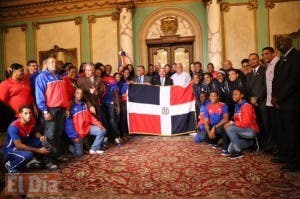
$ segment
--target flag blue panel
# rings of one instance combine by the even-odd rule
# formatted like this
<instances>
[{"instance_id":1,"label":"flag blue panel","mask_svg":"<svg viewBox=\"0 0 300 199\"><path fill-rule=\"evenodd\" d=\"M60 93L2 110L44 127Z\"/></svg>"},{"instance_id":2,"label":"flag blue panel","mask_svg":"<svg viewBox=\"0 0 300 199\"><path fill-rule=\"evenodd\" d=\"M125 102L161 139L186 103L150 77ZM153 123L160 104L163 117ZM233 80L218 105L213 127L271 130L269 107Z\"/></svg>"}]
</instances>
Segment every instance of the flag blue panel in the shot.
<instances>
[{"instance_id":1,"label":"flag blue panel","mask_svg":"<svg viewBox=\"0 0 300 199\"><path fill-rule=\"evenodd\" d=\"M143 85L138 84L134 85L134 84L129 86L128 97L128 101L131 102L148 104L159 105L160 103L160 87L155 86Z\"/></svg>"},{"instance_id":2,"label":"flag blue panel","mask_svg":"<svg viewBox=\"0 0 300 199\"><path fill-rule=\"evenodd\" d=\"M196 127L196 117L195 112L190 112L186 114L184 114L171 116L172 132L172 134L176 134L188 132L195 131Z\"/></svg>"}]
</instances>

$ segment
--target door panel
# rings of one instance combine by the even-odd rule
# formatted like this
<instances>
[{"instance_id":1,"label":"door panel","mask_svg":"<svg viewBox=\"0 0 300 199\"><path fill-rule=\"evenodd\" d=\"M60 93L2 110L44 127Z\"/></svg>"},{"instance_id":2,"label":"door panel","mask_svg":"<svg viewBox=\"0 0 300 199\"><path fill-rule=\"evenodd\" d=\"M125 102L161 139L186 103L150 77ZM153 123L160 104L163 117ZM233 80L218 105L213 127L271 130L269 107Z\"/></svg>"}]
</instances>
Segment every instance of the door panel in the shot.
<instances>
[{"instance_id":1,"label":"door panel","mask_svg":"<svg viewBox=\"0 0 300 199\"><path fill-rule=\"evenodd\" d=\"M148 59L149 63L154 64L158 64L161 66L163 66L168 63L168 64L177 63L182 63L185 71L188 71L189 67L189 64L193 62L193 42L190 42L186 43L164 43L158 44L160 43L152 44L148 44Z\"/></svg>"},{"instance_id":2,"label":"door panel","mask_svg":"<svg viewBox=\"0 0 300 199\"><path fill-rule=\"evenodd\" d=\"M160 66L164 66L165 64L169 63L170 55L170 51L169 47L168 49L164 48L160 48L162 49L157 49L155 53L153 55L153 63L156 64L160 64Z\"/></svg>"},{"instance_id":3,"label":"door panel","mask_svg":"<svg viewBox=\"0 0 300 199\"><path fill-rule=\"evenodd\" d=\"M183 69L186 71L190 70L189 69L189 65L192 61L192 46L190 45L177 45L179 46L175 46L171 47L171 51L173 55L173 60L176 63L182 63L183 65Z\"/></svg>"}]
</instances>

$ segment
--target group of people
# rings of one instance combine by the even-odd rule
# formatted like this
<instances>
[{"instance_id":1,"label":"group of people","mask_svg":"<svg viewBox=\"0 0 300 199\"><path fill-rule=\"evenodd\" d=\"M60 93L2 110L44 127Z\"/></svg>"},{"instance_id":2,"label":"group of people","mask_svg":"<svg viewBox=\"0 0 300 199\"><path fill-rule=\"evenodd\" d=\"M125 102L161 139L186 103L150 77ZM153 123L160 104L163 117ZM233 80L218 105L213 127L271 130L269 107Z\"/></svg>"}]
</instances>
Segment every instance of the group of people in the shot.
<instances>
[{"instance_id":1,"label":"group of people","mask_svg":"<svg viewBox=\"0 0 300 199\"><path fill-rule=\"evenodd\" d=\"M42 158L47 169L54 170L58 168L57 163L69 160L64 154L70 151L74 156L79 157L86 151L90 154L103 154L105 146L112 144L120 147L123 140L128 139L128 129L126 105L127 96L126 92L130 84L173 85L173 81L167 74L163 67L150 76L145 75L145 66L137 66L135 74L133 65L129 64L119 68L118 72L112 75L112 66L92 63L83 63L78 70L73 64L60 61L52 57L43 60L43 65L40 71L37 61L33 60L27 62L27 74L22 65L16 63L11 65L7 71L8 77L0 85L0 96L1 112L11 110L14 114L7 129L6 143L3 150L6 161L5 166L10 173L19 172L22 167L33 165L38 166L41 162L37 160ZM41 157L33 158L33 154L48 154ZM182 65L178 64L182 70Z\"/></svg>"},{"instance_id":2,"label":"group of people","mask_svg":"<svg viewBox=\"0 0 300 199\"><path fill-rule=\"evenodd\" d=\"M214 148L222 146L221 155L228 156L233 159L243 157L242 151L249 148L262 151L275 155L271 162L284 164L281 169L284 171L296 171L300 169L300 139L297 127L300 107L297 100L300 100L300 89L297 85L300 80L300 51L293 48L291 38L284 36L278 39L277 44L278 51L282 54L280 58L276 55L275 50L271 47L266 47L262 49L262 60L257 53L250 53L248 58L241 61L241 70L233 68L230 60L225 61L222 69L217 72L213 71L213 66L211 62L207 68L209 72L203 73L201 72L193 73L194 89L196 97L196 108L199 119L198 124L198 131L194 138L195 142L208 142Z\"/></svg>"},{"instance_id":3,"label":"group of people","mask_svg":"<svg viewBox=\"0 0 300 199\"><path fill-rule=\"evenodd\" d=\"M145 84L163 86L179 85L184 87L192 83L196 100L196 110L198 118L198 129L195 138L195 142L209 142L214 149L222 145L221 154L235 158L243 157L243 149L255 146L257 150L261 147L265 152L277 154L272 161L277 162L287 163L282 169L288 171L299 170L299 134L297 134L296 119L299 114L299 107L296 101L299 97L299 89L296 85L299 80L299 51L293 48L290 39L284 37L279 41L278 48L283 55L279 60L273 48L267 47L262 50L263 63L259 58L259 54L251 53L248 58L243 60L241 70L234 69L230 60L226 60L221 70L215 72L213 63L207 64L207 72L203 71L201 61L190 64L190 73L185 72L181 63L160 67L150 64L146 75L145 67L141 65L134 68L132 64L119 67L117 72L112 75L112 66L99 63L82 63L78 70L72 63L64 63L49 56L43 63L41 71L36 61L32 60L27 63L28 73L24 73L24 67L19 64L12 64L8 70L9 78L0 83L0 103L13 110L15 119L8 125L6 141L3 151L6 161L5 166L9 173L19 172L25 166L39 165L41 159L45 164L46 168L50 170L56 170L60 161L69 161L64 154L70 151L75 157L81 157L85 151L92 155L103 154L108 143L119 146L128 138L127 113L126 109L127 91L130 84Z\"/></svg>"}]
</instances>

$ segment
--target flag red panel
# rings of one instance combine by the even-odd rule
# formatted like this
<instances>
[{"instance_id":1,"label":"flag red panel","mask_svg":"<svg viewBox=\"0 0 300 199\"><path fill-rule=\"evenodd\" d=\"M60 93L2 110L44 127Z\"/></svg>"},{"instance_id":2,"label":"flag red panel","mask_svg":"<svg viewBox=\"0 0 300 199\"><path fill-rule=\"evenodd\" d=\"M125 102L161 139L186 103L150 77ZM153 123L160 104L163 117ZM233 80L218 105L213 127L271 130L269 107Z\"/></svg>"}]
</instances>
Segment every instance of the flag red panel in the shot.
<instances>
[{"instance_id":1,"label":"flag red panel","mask_svg":"<svg viewBox=\"0 0 300 199\"><path fill-rule=\"evenodd\" d=\"M149 115L145 114L129 113L130 128L130 132L142 134L146 134L161 135L161 126L160 115Z\"/></svg>"},{"instance_id":2,"label":"flag red panel","mask_svg":"<svg viewBox=\"0 0 300 199\"><path fill-rule=\"evenodd\" d=\"M193 101L195 97L194 98L193 88L193 84L189 84L188 87L174 86L171 87L171 94L170 105L177 105L187 103Z\"/></svg>"}]
</instances>

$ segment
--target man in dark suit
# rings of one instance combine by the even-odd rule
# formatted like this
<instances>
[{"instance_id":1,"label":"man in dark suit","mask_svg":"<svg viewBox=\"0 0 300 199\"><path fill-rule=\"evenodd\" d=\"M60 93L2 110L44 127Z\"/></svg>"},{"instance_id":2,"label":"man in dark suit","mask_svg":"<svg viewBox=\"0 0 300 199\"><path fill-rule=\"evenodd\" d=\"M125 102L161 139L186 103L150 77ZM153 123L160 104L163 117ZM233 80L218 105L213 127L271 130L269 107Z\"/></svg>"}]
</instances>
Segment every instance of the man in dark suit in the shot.
<instances>
[{"instance_id":1,"label":"man in dark suit","mask_svg":"<svg viewBox=\"0 0 300 199\"><path fill-rule=\"evenodd\" d=\"M275 67L274 76L272 87L272 98L271 103L279 109L280 116L282 127L279 139L280 141L279 146L279 150L278 159L273 159L273 162L278 161L276 162L286 163L286 165L281 168L284 171L288 171L290 172L300 170L300 137L299 128L300 106L299 102L300 98L300 89L299 85L300 79L300 51L293 48L292 45L292 40L287 36L280 36L276 42L278 50L284 55L281 58L277 63Z\"/></svg>"},{"instance_id":2,"label":"man in dark suit","mask_svg":"<svg viewBox=\"0 0 300 199\"><path fill-rule=\"evenodd\" d=\"M159 74L158 76L154 76L151 81L151 84L154 85L166 86L170 86L173 85L173 81L170 77L166 76L166 73L165 68L160 68L159 70Z\"/></svg>"},{"instance_id":3,"label":"man in dark suit","mask_svg":"<svg viewBox=\"0 0 300 199\"><path fill-rule=\"evenodd\" d=\"M264 148L264 139L266 134L265 129L267 125L266 104L266 91L265 76L266 68L262 67L260 64L260 60L258 54L252 52L249 56L249 64L252 69L252 71L246 75L246 91L249 102L254 106L257 117L257 122L260 128L259 141L260 145Z\"/></svg>"},{"instance_id":4,"label":"man in dark suit","mask_svg":"<svg viewBox=\"0 0 300 199\"><path fill-rule=\"evenodd\" d=\"M136 76L133 80L132 83L145 84L150 84L151 80L151 78L150 77L145 75L145 67L142 65L138 66L137 67L136 72Z\"/></svg>"}]
</instances>

